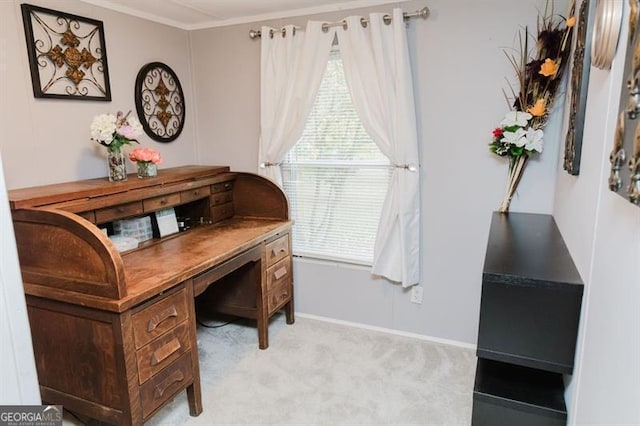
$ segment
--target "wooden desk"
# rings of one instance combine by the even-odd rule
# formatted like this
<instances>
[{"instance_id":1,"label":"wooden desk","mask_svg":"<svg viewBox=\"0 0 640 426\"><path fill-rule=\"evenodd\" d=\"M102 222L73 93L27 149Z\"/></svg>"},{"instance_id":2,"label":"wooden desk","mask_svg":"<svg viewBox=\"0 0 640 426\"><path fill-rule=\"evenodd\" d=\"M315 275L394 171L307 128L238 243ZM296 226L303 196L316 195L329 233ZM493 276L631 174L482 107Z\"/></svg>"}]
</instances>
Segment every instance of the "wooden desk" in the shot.
<instances>
[{"instance_id":1,"label":"wooden desk","mask_svg":"<svg viewBox=\"0 0 640 426\"><path fill-rule=\"evenodd\" d=\"M103 178L8 191L26 296L42 399L95 419L114 424L142 424L178 393L187 390L191 416L202 413L198 354L195 327L195 295L204 307L257 320L259 347L268 348L268 318L280 309L285 308L288 323L293 323L293 289L287 200L282 191L266 179L248 173L231 173L227 167L187 166L161 170L157 178L137 179L132 174L127 182L111 183ZM155 238L130 251L119 253L99 227L107 226L116 220L146 215L172 206L179 215L192 217L195 223L192 229L163 238Z\"/></svg>"}]
</instances>

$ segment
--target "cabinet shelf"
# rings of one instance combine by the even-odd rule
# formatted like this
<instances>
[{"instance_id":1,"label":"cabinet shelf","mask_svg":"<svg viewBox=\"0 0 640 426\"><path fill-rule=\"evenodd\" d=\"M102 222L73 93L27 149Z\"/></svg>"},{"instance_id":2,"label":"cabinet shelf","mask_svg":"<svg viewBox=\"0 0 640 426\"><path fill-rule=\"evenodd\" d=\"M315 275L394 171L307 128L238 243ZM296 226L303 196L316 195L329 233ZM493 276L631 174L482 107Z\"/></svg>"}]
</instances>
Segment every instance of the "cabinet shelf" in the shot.
<instances>
[{"instance_id":1,"label":"cabinet shelf","mask_svg":"<svg viewBox=\"0 0 640 426\"><path fill-rule=\"evenodd\" d=\"M564 387L562 374L479 358L477 367L474 391L474 411L483 410L487 412L492 411L490 424L524 424L522 419L542 417L551 423L565 424L567 415L566 408L564 401ZM505 415L515 420L513 422L506 421ZM496 406L503 409L495 410ZM477 423L473 424L486 424L486 422Z\"/></svg>"},{"instance_id":2,"label":"cabinet shelf","mask_svg":"<svg viewBox=\"0 0 640 426\"><path fill-rule=\"evenodd\" d=\"M483 273L477 352L478 359L473 407L472 425L565 425L567 415L564 400L563 374L572 374L583 290L582 281L552 216L541 214L514 213L502 214L495 212L492 219Z\"/></svg>"}]
</instances>

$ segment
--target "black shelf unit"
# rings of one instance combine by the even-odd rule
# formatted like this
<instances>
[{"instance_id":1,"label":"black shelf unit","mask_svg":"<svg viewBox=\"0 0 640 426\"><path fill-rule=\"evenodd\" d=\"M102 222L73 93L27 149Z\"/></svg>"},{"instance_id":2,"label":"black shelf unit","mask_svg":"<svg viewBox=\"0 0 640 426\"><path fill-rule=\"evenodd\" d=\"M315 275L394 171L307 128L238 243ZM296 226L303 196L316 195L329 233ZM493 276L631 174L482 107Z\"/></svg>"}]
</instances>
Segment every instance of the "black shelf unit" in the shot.
<instances>
[{"instance_id":1,"label":"black shelf unit","mask_svg":"<svg viewBox=\"0 0 640 426\"><path fill-rule=\"evenodd\" d=\"M543 214L513 213L504 214L495 212L492 219L484 266L477 351L478 361L474 391L472 425L566 425L567 414L564 399L564 384L562 374L572 374L583 289L583 284L552 216Z\"/></svg>"}]
</instances>

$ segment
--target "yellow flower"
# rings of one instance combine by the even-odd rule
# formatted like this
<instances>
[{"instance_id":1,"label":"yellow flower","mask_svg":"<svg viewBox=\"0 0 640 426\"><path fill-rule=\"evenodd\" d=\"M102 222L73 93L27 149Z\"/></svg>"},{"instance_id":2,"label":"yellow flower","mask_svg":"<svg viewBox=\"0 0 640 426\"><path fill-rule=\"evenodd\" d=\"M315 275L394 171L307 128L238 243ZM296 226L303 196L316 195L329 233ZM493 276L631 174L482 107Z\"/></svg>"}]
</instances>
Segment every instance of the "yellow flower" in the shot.
<instances>
[{"instance_id":1,"label":"yellow flower","mask_svg":"<svg viewBox=\"0 0 640 426\"><path fill-rule=\"evenodd\" d=\"M570 28L574 26L576 22L576 18L575 16L571 16L571 17L567 19L566 24L567 27Z\"/></svg>"},{"instance_id":2,"label":"yellow flower","mask_svg":"<svg viewBox=\"0 0 640 426\"><path fill-rule=\"evenodd\" d=\"M535 117L539 117L543 115L544 115L546 109L545 100L542 98L536 101L535 105L531 106L533 107L528 108L528 112Z\"/></svg>"},{"instance_id":3,"label":"yellow flower","mask_svg":"<svg viewBox=\"0 0 640 426\"><path fill-rule=\"evenodd\" d=\"M545 76L545 77L554 76L558 70L558 65L554 60L547 58L540 68L539 74L541 74Z\"/></svg>"}]
</instances>

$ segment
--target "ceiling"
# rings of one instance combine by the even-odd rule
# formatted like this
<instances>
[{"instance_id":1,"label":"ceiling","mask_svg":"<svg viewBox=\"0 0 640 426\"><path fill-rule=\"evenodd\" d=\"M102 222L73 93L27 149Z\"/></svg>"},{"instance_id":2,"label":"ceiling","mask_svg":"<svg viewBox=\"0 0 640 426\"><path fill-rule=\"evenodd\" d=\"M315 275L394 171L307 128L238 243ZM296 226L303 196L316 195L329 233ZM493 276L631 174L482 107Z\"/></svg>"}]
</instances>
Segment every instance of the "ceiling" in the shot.
<instances>
[{"instance_id":1,"label":"ceiling","mask_svg":"<svg viewBox=\"0 0 640 426\"><path fill-rule=\"evenodd\" d=\"M389 3L398 3L391 0L81 0L87 3L168 25L188 30L198 29L252 22L355 8L372 6Z\"/></svg>"}]
</instances>

